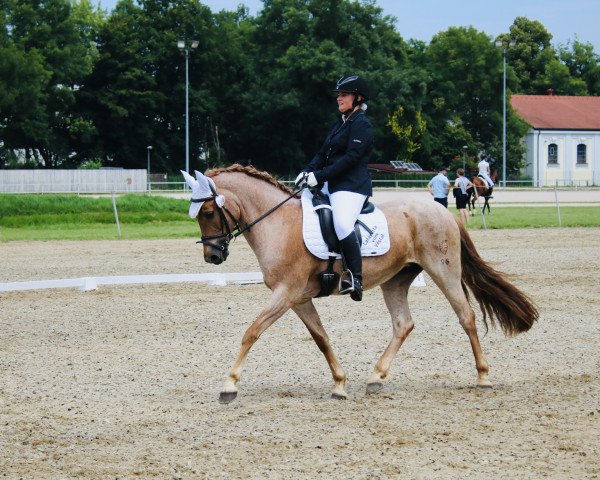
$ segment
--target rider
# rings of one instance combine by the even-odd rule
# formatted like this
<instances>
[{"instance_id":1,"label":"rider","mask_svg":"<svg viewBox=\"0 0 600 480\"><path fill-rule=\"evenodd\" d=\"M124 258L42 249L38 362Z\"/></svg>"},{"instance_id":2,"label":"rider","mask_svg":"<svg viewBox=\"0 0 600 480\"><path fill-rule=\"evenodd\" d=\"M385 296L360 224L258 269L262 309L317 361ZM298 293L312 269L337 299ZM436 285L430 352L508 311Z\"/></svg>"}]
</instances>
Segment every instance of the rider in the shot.
<instances>
[{"instance_id":1,"label":"rider","mask_svg":"<svg viewBox=\"0 0 600 480\"><path fill-rule=\"evenodd\" d=\"M362 300L362 269L361 246L354 230L355 223L367 198L372 195L372 183L368 170L368 165L373 148L374 137L371 123L365 113L369 96L368 84L363 77L351 75L339 79L334 90L337 95L338 111L342 114L340 119L332 126L321 148L310 162L296 178L296 186L302 186L306 184L311 187L322 186L322 191L329 195L333 214L334 227L346 265L351 274L342 276L342 283L340 294L350 293L352 299L356 301Z\"/></svg>"},{"instance_id":2,"label":"rider","mask_svg":"<svg viewBox=\"0 0 600 480\"><path fill-rule=\"evenodd\" d=\"M490 166L486 159L486 155L482 155L481 160L478 165L479 169L478 175L486 181L488 188L492 188L494 185L494 183L490 177Z\"/></svg>"}]
</instances>

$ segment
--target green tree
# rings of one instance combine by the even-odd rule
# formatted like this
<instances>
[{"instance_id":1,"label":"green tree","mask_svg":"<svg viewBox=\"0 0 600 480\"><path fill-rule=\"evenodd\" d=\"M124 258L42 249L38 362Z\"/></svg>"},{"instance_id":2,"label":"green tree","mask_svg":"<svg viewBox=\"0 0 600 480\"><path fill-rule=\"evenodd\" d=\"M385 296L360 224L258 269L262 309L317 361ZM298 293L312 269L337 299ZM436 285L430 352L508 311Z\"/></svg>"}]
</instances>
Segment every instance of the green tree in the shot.
<instances>
[{"instance_id":1,"label":"green tree","mask_svg":"<svg viewBox=\"0 0 600 480\"><path fill-rule=\"evenodd\" d=\"M460 157L462 146L466 144L472 156L484 151L491 155L493 163L499 164L502 158L502 82L503 74L502 53L483 32L479 32L472 27L452 27L446 31L437 34L424 52L427 68L431 73L431 80L428 87L427 102L423 109L428 128L424 136L420 163L431 168L450 163L452 159ZM506 158L512 172L521 166L523 151L521 139L527 128L510 109L510 102L507 98L507 151L510 146L510 155ZM511 69L507 69L507 84L509 91L517 82Z\"/></svg>"},{"instance_id":2,"label":"green tree","mask_svg":"<svg viewBox=\"0 0 600 480\"><path fill-rule=\"evenodd\" d=\"M572 76L567 65L555 58L551 60L545 65L544 76L536 80L533 84L538 91L552 92L564 95L587 95L588 93L586 82L583 79Z\"/></svg>"},{"instance_id":3,"label":"green tree","mask_svg":"<svg viewBox=\"0 0 600 480\"><path fill-rule=\"evenodd\" d=\"M477 31L472 27L453 27L436 35L425 52L426 65L431 74L427 103L424 110L429 128L425 143L429 149L423 152L422 163L429 167L440 167L460 152L463 145L468 145L474 151L486 150L497 141L496 131L500 132L501 114L501 93L502 68L498 54L487 35Z\"/></svg>"},{"instance_id":4,"label":"green tree","mask_svg":"<svg viewBox=\"0 0 600 480\"><path fill-rule=\"evenodd\" d=\"M409 96L409 91L420 89L410 84L412 71L407 62L407 45L395 31L392 18L383 16L381 9L371 2L351 2L347 0L271 0L264 2L264 8L255 19L249 43L256 46L251 51L252 62L251 73L255 81L243 95L242 111L245 127L240 131L232 151L236 156L242 153L241 147L248 160L272 171L288 174L294 172L306 163L318 149L328 129L338 115L332 90L338 78L351 73L363 75L368 80L371 90L369 113L375 127L376 147L375 158L397 153L398 143L390 128L386 126L390 105L414 108L412 98L403 104L403 95Z\"/></svg>"},{"instance_id":5,"label":"green tree","mask_svg":"<svg viewBox=\"0 0 600 480\"><path fill-rule=\"evenodd\" d=\"M565 64L573 78L577 78L582 80L586 83L587 92L591 95L600 95L600 56L594 52L593 47L590 43L583 43L576 40L572 43L569 43L565 46L559 47L559 56L561 60Z\"/></svg>"},{"instance_id":6,"label":"green tree","mask_svg":"<svg viewBox=\"0 0 600 480\"><path fill-rule=\"evenodd\" d=\"M24 52L15 47L10 41L5 39L0 46L0 149L0 169L10 158L14 166L16 158L10 151L23 148L31 166L37 163L35 156L37 152L27 140L32 139L46 140L47 112L43 106L44 92L44 87L50 79L51 73L44 69L42 58L37 51Z\"/></svg>"},{"instance_id":7,"label":"green tree","mask_svg":"<svg viewBox=\"0 0 600 480\"><path fill-rule=\"evenodd\" d=\"M78 96L80 107L91 116L98 133L97 139L99 156L106 165L116 165L129 168L134 167L142 168L141 158L145 158L146 146L155 142L147 143L153 138L152 117L160 117L161 110L156 105L166 100L157 93L155 79L150 69L154 65L148 33L141 8L129 0L119 2L112 14L100 25L97 38L97 44L100 54L94 70L88 77Z\"/></svg>"},{"instance_id":8,"label":"green tree","mask_svg":"<svg viewBox=\"0 0 600 480\"><path fill-rule=\"evenodd\" d=\"M427 127L426 123L422 117L421 111L417 111L413 118L407 118L404 108L401 106L389 116L387 125L391 128L392 132L399 140L402 144L402 148L400 152L400 158L407 159L412 159L414 153L421 149L420 139Z\"/></svg>"},{"instance_id":9,"label":"green tree","mask_svg":"<svg viewBox=\"0 0 600 480\"><path fill-rule=\"evenodd\" d=\"M159 0L144 0L139 7L129 0L122 0L101 28L98 38L100 59L81 96L86 108L95 119L105 163L131 168L144 168L146 164L146 146L153 145L153 170L174 171L185 168L185 58L177 47L177 40L197 40L200 45L189 53L189 93L190 169L205 169L207 165L205 158L207 143L213 144L211 161L219 157L219 135L232 136L230 120L234 117L236 96L244 86L244 64L238 57L243 56L243 48L238 46L246 12L243 8L233 13L221 13L213 15L207 7L193 0L166 2Z\"/></svg>"},{"instance_id":10,"label":"green tree","mask_svg":"<svg viewBox=\"0 0 600 480\"><path fill-rule=\"evenodd\" d=\"M40 156L43 166L50 167L64 165L71 153L71 129L79 127L87 121L74 115L75 93L80 87L82 80L92 70L95 46L82 35L82 23L78 24L74 11L83 11L85 7L74 8L68 0L21 0L12 4L7 19L10 38L17 50L29 58L37 58L44 71L49 73L49 77L41 86L40 94L35 98L38 106L33 113L39 114L41 108L44 112L34 118L22 116L20 121L7 123L4 133L12 148L21 148Z\"/></svg>"}]
</instances>

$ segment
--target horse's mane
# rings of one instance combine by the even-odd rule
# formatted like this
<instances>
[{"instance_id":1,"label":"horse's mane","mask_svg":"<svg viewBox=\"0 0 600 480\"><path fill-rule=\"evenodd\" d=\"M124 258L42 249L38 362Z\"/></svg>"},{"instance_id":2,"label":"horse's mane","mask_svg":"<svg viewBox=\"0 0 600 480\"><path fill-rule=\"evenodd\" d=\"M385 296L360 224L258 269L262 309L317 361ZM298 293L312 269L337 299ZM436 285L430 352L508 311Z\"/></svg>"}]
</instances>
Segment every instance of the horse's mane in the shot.
<instances>
[{"instance_id":1,"label":"horse's mane","mask_svg":"<svg viewBox=\"0 0 600 480\"><path fill-rule=\"evenodd\" d=\"M268 173L263 171L260 171L251 166L245 166L238 164L234 164L228 167L210 169L204 174L209 177L215 177L222 173L235 172L239 172L264 181L274 186L280 190L288 194L292 194L292 190Z\"/></svg>"}]
</instances>

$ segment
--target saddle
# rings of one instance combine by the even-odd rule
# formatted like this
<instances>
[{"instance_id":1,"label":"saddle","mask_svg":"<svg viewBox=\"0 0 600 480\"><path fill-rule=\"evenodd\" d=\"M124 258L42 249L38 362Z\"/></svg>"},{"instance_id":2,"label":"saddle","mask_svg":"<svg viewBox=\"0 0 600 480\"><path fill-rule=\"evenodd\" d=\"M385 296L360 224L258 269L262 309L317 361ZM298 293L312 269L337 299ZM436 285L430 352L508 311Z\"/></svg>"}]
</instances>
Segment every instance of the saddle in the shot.
<instances>
[{"instance_id":1,"label":"saddle","mask_svg":"<svg viewBox=\"0 0 600 480\"><path fill-rule=\"evenodd\" d=\"M329 196L320 190L316 189L311 189L312 197L312 204L318 215L320 228L324 240L328 247L330 252L340 253L339 241L335 232L333 220L333 214ZM367 225L360 220L356 220L354 229L360 244L362 244L362 238L360 228L361 227L370 234L373 233ZM367 197L359 214L366 214L374 212L375 208L374 204L370 202Z\"/></svg>"},{"instance_id":2,"label":"saddle","mask_svg":"<svg viewBox=\"0 0 600 480\"><path fill-rule=\"evenodd\" d=\"M333 270L333 266L337 257L335 254L340 254L341 250L337 236L335 232L333 220L333 213L330 201L329 196L317 189L311 189L313 207L318 216L321 233L330 253L328 261L327 269L319 274L319 278L321 289L317 297L329 296L333 290L338 280L338 276ZM362 245L361 227L371 235L373 235L373 231L365 224L361 220L357 220L354 227L360 245ZM367 214L375 211L375 207L367 198L361 210L361 214Z\"/></svg>"},{"instance_id":3,"label":"saddle","mask_svg":"<svg viewBox=\"0 0 600 480\"><path fill-rule=\"evenodd\" d=\"M493 186L490 186L485 178L480 174L477 175L477 176L482 179L485 185L485 187L490 191L488 192L490 195L493 189Z\"/></svg>"}]
</instances>

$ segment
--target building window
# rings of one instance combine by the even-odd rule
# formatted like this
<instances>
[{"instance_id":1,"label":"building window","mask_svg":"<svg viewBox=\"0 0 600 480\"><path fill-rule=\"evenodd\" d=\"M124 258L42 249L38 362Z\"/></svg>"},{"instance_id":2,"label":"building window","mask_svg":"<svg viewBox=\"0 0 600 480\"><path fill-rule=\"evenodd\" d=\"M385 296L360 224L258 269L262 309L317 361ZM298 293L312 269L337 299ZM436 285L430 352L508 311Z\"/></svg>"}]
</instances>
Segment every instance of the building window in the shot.
<instances>
[{"instance_id":1,"label":"building window","mask_svg":"<svg viewBox=\"0 0 600 480\"><path fill-rule=\"evenodd\" d=\"M557 144L553 143L548 146L548 164L558 164L558 151Z\"/></svg>"},{"instance_id":2,"label":"building window","mask_svg":"<svg viewBox=\"0 0 600 480\"><path fill-rule=\"evenodd\" d=\"M577 147L577 158L576 163L579 165L588 163L587 162L587 146L584 144L578 144Z\"/></svg>"}]
</instances>

